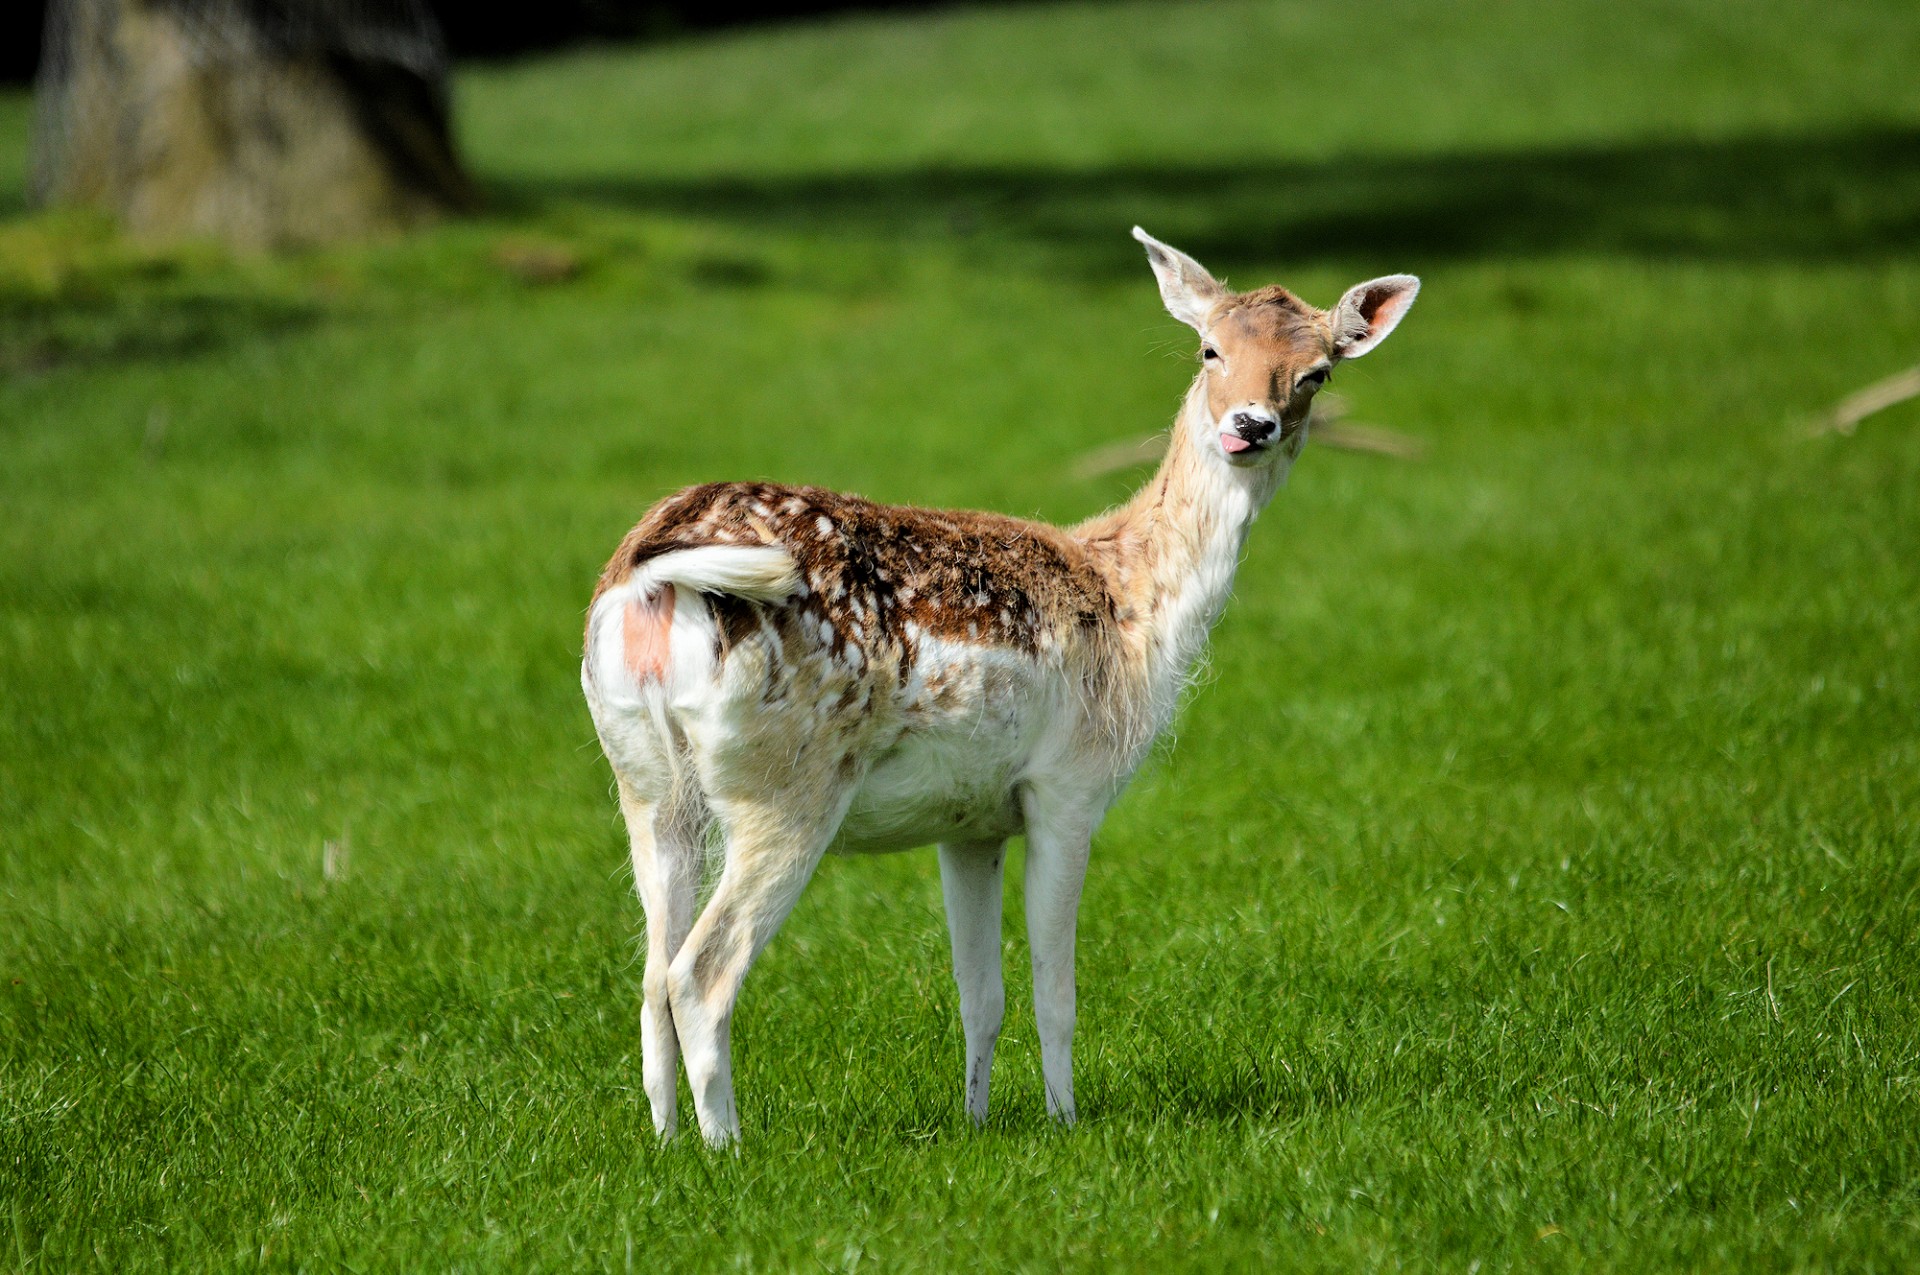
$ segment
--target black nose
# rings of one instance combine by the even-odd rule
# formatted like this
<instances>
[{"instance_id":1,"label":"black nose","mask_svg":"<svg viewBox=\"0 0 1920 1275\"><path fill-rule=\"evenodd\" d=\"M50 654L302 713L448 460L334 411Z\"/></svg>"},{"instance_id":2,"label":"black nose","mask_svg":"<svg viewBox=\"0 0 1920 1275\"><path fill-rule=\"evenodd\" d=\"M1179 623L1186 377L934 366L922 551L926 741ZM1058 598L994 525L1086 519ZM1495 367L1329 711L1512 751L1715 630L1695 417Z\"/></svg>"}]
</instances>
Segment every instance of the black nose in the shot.
<instances>
[{"instance_id":1,"label":"black nose","mask_svg":"<svg viewBox=\"0 0 1920 1275\"><path fill-rule=\"evenodd\" d=\"M1277 427L1273 421L1241 412L1234 415L1231 420L1234 429L1241 438L1251 443L1262 443L1273 435Z\"/></svg>"}]
</instances>

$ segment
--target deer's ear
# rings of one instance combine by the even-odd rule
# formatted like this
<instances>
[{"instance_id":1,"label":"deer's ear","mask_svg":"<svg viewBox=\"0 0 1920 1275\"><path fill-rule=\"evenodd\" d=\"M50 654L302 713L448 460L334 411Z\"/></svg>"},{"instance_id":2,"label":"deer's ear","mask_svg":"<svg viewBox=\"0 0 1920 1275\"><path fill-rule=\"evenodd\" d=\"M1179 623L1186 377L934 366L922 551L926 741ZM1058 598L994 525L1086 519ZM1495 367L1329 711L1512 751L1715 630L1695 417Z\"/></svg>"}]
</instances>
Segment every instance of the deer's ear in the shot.
<instances>
[{"instance_id":1,"label":"deer's ear","mask_svg":"<svg viewBox=\"0 0 1920 1275\"><path fill-rule=\"evenodd\" d=\"M1132 231L1133 237L1144 245L1166 306L1172 316L1199 331L1204 331L1206 319L1216 301L1225 294L1225 289L1193 258L1155 239L1136 225Z\"/></svg>"},{"instance_id":2,"label":"deer's ear","mask_svg":"<svg viewBox=\"0 0 1920 1275\"><path fill-rule=\"evenodd\" d=\"M1333 324L1336 357L1344 359L1363 356L1386 338L1402 319L1418 293L1420 281L1413 275L1397 274L1378 278L1356 285L1345 294L1334 311Z\"/></svg>"}]
</instances>

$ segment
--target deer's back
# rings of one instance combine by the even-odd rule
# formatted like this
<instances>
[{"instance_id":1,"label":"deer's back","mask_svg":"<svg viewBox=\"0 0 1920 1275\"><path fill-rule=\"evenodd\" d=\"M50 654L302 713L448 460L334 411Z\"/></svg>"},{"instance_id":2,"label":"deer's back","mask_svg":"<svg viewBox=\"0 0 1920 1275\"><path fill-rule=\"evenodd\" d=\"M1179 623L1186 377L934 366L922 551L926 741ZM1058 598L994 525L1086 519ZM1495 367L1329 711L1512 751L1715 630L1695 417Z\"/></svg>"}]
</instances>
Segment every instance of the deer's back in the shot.
<instances>
[{"instance_id":1,"label":"deer's back","mask_svg":"<svg viewBox=\"0 0 1920 1275\"><path fill-rule=\"evenodd\" d=\"M806 588L786 606L836 648L851 642L870 659L898 656L911 666L922 636L1042 655L1071 643L1074 634L1112 624L1117 606L1104 580L1079 542L1057 527L989 512L935 510L889 505L825 489L752 482L706 484L686 489L656 504L625 538L603 574L596 594L625 580L639 564L661 553L709 545L776 545L788 551L799 568ZM748 604L714 599L722 627L736 634L749 622Z\"/></svg>"}]
</instances>

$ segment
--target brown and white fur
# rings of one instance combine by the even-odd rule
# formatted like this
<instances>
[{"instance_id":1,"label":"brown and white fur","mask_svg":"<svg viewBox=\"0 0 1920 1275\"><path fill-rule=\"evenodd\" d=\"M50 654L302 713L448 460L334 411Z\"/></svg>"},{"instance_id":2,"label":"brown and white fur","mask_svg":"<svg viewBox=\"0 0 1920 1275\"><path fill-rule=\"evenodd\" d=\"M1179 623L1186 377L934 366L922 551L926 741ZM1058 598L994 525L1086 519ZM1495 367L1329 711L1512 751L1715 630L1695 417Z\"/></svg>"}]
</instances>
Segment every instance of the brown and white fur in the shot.
<instances>
[{"instance_id":1,"label":"brown and white fur","mask_svg":"<svg viewBox=\"0 0 1920 1275\"><path fill-rule=\"evenodd\" d=\"M659 1133L674 1133L677 1063L684 1059L703 1136L718 1145L738 1138L728 1047L731 1016L747 970L784 921L823 853L881 853L937 843L966 1045L965 1104L976 1122L987 1116L989 1067L1002 1020L1001 879L1007 839L1024 833L1026 906L1047 1109L1071 1122L1075 920L1092 835L1170 717L1227 597L1248 530L1301 451L1313 393L1339 361L1366 353L1396 326L1419 288L1413 276L1389 276L1354 287L1332 311L1318 311L1277 286L1234 294L1190 258L1138 230L1170 313L1200 333L1203 355L1158 473L1126 506L1069 529L993 514L888 506L827 490L762 483L709 483L659 502L625 538L601 577L587 620L582 686L617 785L647 925L643 1029L644 1080ZM724 844L723 868L704 908L694 913L709 827Z\"/></svg>"}]
</instances>

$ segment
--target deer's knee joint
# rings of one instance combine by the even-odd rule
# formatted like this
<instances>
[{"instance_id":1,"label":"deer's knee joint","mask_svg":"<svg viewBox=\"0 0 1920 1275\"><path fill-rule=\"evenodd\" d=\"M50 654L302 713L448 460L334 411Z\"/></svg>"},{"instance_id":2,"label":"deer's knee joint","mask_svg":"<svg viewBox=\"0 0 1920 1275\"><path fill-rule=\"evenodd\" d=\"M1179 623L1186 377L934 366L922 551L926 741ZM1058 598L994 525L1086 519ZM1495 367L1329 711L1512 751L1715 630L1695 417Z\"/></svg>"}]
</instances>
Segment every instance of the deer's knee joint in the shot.
<instances>
[{"instance_id":1,"label":"deer's knee joint","mask_svg":"<svg viewBox=\"0 0 1920 1275\"><path fill-rule=\"evenodd\" d=\"M667 990L677 1012L684 1006L689 1010L697 1008L702 1014L721 1012L728 1006L743 971L734 968L740 964L725 945L709 942L695 948L690 944L675 956L666 974Z\"/></svg>"},{"instance_id":2,"label":"deer's knee joint","mask_svg":"<svg viewBox=\"0 0 1920 1275\"><path fill-rule=\"evenodd\" d=\"M671 1001L676 1005L700 1001L699 982L696 976L696 953L684 948L672 959L664 977L665 989Z\"/></svg>"},{"instance_id":3,"label":"deer's knee joint","mask_svg":"<svg viewBox=\"0 0 1920 1275\"><path fill-rule=\"evenodd\" d=\"M644 997L649 1006L667 1007L671 999L671 981L669 972L663 963L650 963L642 979L642 986Z\"/></svg>"},{"instance_id":4,"label":"deer's knee joint","mask_svg":"<svg viewBox=\"0 0 1920 1275\"><path fill-rule=\"evenodd\" d=\"M971 1031L984 1033L997 1037L1004 1019L1005 1007L1004 992L992 993L981 992L963 999L962 1014L963 1024Z\"/></svg>"}]
</instances>

